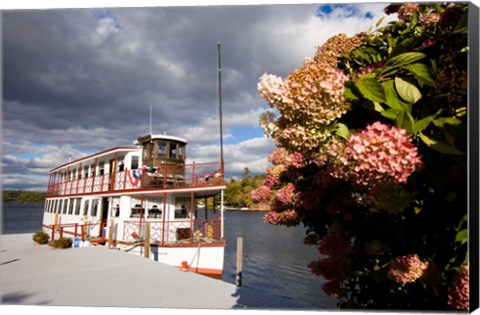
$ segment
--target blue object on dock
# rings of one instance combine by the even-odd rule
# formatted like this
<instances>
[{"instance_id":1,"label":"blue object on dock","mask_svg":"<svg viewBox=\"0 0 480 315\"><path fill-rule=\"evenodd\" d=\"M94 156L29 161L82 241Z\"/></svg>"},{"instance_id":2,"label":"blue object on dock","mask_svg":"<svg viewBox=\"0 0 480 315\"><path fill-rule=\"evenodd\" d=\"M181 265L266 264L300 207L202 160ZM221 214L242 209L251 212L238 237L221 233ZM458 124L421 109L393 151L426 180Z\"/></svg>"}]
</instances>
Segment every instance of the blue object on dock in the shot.
<instances>
[{"instance_id":1,"label":"blue object on dock","mask_svg":"<svg viewBox=\"0 0 480 315\"><path fill-rule=\"evenodd\" d=\"M81 241L80 237L74 237L73 242L73 246L71 247L76 248L80 248L80 241Z\"/></svg>"}]
</instances>

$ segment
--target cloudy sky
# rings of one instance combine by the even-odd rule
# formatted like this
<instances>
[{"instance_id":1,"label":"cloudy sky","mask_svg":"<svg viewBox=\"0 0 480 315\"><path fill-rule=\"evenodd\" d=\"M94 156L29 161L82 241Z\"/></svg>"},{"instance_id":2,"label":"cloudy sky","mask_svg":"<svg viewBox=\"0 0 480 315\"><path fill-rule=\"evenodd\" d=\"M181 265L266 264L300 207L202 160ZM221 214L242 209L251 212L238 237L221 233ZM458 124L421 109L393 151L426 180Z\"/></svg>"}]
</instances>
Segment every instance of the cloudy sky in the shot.
<instances>
[{"instance_id":1,"label":"cloudy sky","mask_svg":"<svg viewBox=\"0 0 480 315\"><path fill-rule=\"evenodd\" d=\"M217 99L217 41L222 43L222 93L224 133L224 152L228 177L239 176L245 166L255 173L263 172L268 165L267 156L274 148L272 141L264 137L258 122L260 114L269 107L257 93L258 77L267 72L284 77L301 65L305 57L313 56L317 47L333 35L340 33L351 35L375 25L387 3L344 4L240 5L165 6L132 8L118 7L74 9L8 10L2 11L2 64L3 70L2 121L2 189L46 190L49 170L72 159L117 146L130 146L137 137L148 133L150 105L153 113L153 132L179 136L189 140L188 155L190 160L213 161L219 159L219 127Z\"/></svg>"}]
</instances>

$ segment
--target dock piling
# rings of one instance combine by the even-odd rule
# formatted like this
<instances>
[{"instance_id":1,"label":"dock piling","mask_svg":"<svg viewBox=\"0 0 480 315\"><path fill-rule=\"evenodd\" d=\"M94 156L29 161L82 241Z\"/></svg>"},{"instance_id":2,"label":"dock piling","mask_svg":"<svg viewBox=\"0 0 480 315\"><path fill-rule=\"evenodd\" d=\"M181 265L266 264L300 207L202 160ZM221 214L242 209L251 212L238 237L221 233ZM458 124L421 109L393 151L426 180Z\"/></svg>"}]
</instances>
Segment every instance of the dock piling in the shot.
<instances>
[{"instance_id":1,"label":"dock piling","mask_svg":"<svg viewBox=\"0 0 480 315\"><path fill-rule=\"evenodd\" d=\"M144 256L145 258L149 258L150 252L150 222L146 223L145 244L144 245Z\"/></svg>"},{"instance_id":2,"label":"dock piling","mask_svg":"<svg viewBox=\"0 0 480 315\"><path fill-rule=\"evenodd\" d=\"M242 278L243 258L243 239L242 237L238 237L237 240L237 259L236 266L237 270L236 275L236 284L237 286L241 286L242 284Z\"/></svg>"}]
</instances>

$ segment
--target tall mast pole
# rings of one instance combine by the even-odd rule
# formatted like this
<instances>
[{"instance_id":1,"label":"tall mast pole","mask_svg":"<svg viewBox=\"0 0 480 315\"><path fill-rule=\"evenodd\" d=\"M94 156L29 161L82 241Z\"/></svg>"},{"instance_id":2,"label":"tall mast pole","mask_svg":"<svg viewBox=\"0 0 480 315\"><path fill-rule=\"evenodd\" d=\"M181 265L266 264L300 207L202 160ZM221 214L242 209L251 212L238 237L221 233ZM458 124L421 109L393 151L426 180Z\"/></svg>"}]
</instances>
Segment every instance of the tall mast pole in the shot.
<instances>
[{"instance_id":1,"label":"tall mast pole","mask_svg":"<svg viewBox=\"0 0 480 315\"><path fill-rule=\"evenodd\" d=\"M221 83L221 44L219 41L217 44L218 68L218 98L219 114L220 134L220 155L221 163L223 164L223 133L222 112L222 104Z\"/></svg>"},{"instance_id":2,"label":"tall mast pole","mask_svg":"<svg viewBox=\"0 0 480 315\"><path fill-rule=\"evenodd\" d=\"M152 106L150 103L150 114L149 129L149 133L151 136L152 132Z\"/></svg>"},{"instance_id":3,"label":"tall mast pole","mask_svg":"<svg viewBox=\"0 0 480 315\"><path fill-rule=\"evenodd\" d=\"M222 111L222 105L221 82L221 45L219 41L217 44L218 70L218 99L219 113L220 135L220 162L221 172L224 179L225 177L224 165L223 148L223 134ZM220 193L220 236L222 240L224 237L224 190L222 189Z\"/></svg>"}]
</instances>

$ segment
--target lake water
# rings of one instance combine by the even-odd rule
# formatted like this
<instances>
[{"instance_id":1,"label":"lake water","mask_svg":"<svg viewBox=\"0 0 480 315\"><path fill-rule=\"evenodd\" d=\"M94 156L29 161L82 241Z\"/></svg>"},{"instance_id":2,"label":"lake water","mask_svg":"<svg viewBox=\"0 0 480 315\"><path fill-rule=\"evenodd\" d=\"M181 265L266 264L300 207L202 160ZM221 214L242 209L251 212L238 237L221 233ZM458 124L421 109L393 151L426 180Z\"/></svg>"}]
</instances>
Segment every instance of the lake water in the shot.
<instances>
[{"instance_id":1,"label":"lake water","mask_svg":"<svg viewBox=\"0 0 480 315\"><path fill-rule=\"evenodd\" d=\"M238 211L225 211L225 234L227 243L224 266L223 281L235 283L236 271L236 251L237 237L243 237L243 259L242 286L292 299L311 306L315 309L335 309L335 300L325 295L321 288L323 279L312 274L307 266L309 262L319 258L318 252L314 247L301 244L305 229L298 227L277 227L263 222L264 212ZM43 211L43 204L12 204L4 203L2 214L2 234L9 234L33 233L39 230L41 226Z\"/></svg>"}]
</instances>

